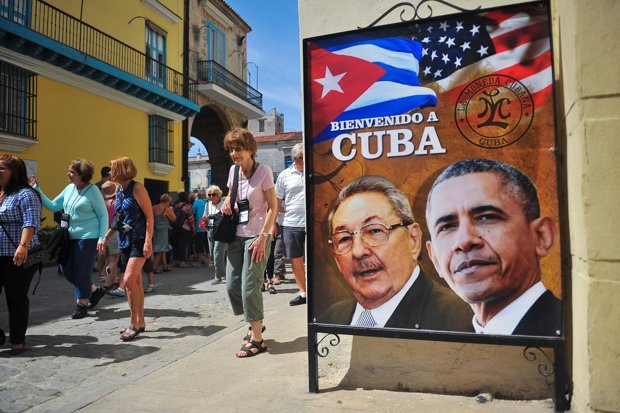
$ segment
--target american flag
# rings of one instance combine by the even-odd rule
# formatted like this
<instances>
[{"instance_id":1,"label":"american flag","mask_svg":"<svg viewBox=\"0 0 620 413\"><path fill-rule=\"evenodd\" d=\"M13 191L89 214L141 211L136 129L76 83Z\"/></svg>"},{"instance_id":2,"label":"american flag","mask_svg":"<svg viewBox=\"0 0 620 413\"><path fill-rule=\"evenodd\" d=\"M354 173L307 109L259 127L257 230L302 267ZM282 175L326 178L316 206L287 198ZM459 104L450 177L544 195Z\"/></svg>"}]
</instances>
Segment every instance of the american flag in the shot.
<instances>
[{"instance_id":1,"label":"american flag","mask_svg":"<svg viewBox=\"0 0 620 413\"><path fill-rule=\"evenodd\" d=\"M510 76L519 80L528 88L534 99L536 108L546 103L552 94L552 80L550 42L546 9L533 6L515 11L496 11L454 19L416 25L412 38L422 43L422 58L420 62L420 84L434 85L438 93L444 92L443 98L452 101L468 83L472 81L477 72L483 71L487 74L501 74Z\"/></svg>"}]
</instances>

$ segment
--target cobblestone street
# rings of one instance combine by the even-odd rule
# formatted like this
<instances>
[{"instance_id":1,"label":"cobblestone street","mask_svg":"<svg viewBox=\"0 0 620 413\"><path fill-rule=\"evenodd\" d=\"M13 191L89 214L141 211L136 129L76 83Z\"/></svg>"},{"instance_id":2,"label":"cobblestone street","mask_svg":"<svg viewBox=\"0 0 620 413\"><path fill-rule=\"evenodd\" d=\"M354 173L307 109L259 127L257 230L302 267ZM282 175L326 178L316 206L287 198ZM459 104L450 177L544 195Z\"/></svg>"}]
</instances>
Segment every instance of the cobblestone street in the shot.
<instances>
[{"instance_id":1,"label":"cobblestone street","mask_svg":"<svg viewBox=\"0 0 620 413\"><path fill-rule=\"evenodd\" d=\"M89 311L89 316L81 320L71 320L70 315L75 308L72 285L57 275L55 266L44 269L40 284L30 302L30 321L27 337L28 351L19 356L10 356L8 341L0 350L0 412L20 412L35 406L45 410L45 402L79 391L80 397L94 400L192 353L243 324L242 317L233 316L227 296L225 284L211 285L214 268L196 267L186 269L176 268L170 273L156 274L156 291L145 296L146 331L133 341L125 343L119 339L119 330L128 324L129 312L126 299L106 295L95 309ZM296 291L294 281L289 279L279 286L280 295L265 294L265 311L271 306L286 306ZM0 296L0 327L8 333L8 317L5 298ZM65 411L73 411L73 406L66 406Z\"/></svg>"}]
</instances>

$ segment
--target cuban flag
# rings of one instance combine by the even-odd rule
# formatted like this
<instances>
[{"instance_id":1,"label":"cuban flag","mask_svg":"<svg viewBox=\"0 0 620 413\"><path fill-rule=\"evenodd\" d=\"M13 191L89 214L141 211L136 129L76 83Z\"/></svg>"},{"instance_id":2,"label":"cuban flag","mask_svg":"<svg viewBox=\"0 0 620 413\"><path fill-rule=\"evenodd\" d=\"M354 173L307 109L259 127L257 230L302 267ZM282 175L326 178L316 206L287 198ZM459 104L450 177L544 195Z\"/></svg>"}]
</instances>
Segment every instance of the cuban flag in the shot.
<instances>
[{"instance_id":1,"label":"cuban flag","mask_svg":"<svg viewBox=\"0 0 620 413\"><path fill-rule=\"evenodd\" d=\"M436 106L437 99L434 90L419 86L419 62L422 56L422 44L418 41L396 37L376 39L363 37L357 34L330 40L315 41L309 48L310 62L310 79L312 136L315 142L325 141L349 130L340 128L332 132L331 122L398 115L426 106Z\"/></svg>"}]
</instances>

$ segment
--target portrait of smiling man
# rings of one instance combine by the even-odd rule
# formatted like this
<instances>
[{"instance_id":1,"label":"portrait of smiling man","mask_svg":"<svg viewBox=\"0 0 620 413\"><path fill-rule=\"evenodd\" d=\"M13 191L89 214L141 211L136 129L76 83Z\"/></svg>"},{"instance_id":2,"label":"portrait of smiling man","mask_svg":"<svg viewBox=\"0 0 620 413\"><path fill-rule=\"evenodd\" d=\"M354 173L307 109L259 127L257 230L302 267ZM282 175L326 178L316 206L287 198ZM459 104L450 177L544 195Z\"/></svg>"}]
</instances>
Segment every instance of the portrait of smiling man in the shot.
<instances>
[{"instance_id":1,"label":"portrait of smiling man","mask_svg":"<svg viewBox=\"0 0 620 413\"><path fill-rule=\"evenodd\" d=\"M405 194L387 179L376 176L365 176L355 180L342 189L329 216L330 251L344 280L349 287L354 298L338 302L330 306L326 312L319 317L319 322L367 327L386 327L454 331L473 331L471 325L472 310L451 291L437 284L422 271L417 262L422 246L420 225L415 222L409 202Z\"/></svg>"},{"instance_id":2,"label":"portrait of smiling man","mask_svg":"<svg viewBox=\"0 0 620 413\"><path fill-rule=\"evenodd\" d=\"M556 228L551 217L541 215L536 187L526 175L512 166L498 161L486 159L467 159L455 163L442 172L433 184L427 200L426 217L431 239L426 244L428 253L438 273L463 300L470 304L475 314L472 323L477 333L508 335L561 336L561 302L542 284L540 260L550 252L555 240Z\"/></svg>"}]
</instances>

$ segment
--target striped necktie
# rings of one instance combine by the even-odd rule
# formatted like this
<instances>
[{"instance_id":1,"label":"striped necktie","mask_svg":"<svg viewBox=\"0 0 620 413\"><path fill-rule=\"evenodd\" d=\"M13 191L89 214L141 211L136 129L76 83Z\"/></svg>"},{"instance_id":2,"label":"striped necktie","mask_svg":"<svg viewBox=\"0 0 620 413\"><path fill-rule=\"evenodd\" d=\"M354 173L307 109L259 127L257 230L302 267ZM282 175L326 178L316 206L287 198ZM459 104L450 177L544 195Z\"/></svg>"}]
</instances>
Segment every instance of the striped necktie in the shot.
<instances>
[{"instance_id":1,"label":"striped necktie","mask_svg":"<svg viewBox=\"0 0 620 413\"><path fill-rule=\"evenodd\" d=\"M367 327L375 327L377 324L372 315L371 311L369 310L364 310L359 317L357 321L356 326Z\"/></svg>"}]
</instances>

